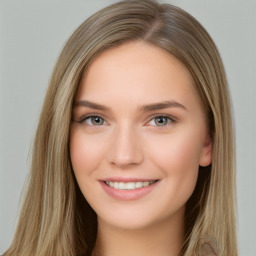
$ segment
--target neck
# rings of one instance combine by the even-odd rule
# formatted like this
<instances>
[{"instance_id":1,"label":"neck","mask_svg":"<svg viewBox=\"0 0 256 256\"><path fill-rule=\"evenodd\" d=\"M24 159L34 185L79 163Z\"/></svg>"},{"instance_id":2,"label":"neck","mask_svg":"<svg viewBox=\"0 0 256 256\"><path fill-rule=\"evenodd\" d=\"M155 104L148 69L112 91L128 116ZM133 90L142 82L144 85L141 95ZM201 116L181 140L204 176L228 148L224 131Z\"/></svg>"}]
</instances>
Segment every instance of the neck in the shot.
<instances>
[{"instance_id":1,"label":"neck","mask_svg":"<svg viewBox=\"0 0 256 256\"><path fill-rule=\"evenodd\" d=\"M184 238L184 216L180 213L170 219L162 221L144 228L132 230L117 228L107 224L102 220L98 218L98 231L93 255L96 256L142 256L140 255L154 256L158 255L165 256L178 256L181 249Z\"/></svg>"}]
</instances>

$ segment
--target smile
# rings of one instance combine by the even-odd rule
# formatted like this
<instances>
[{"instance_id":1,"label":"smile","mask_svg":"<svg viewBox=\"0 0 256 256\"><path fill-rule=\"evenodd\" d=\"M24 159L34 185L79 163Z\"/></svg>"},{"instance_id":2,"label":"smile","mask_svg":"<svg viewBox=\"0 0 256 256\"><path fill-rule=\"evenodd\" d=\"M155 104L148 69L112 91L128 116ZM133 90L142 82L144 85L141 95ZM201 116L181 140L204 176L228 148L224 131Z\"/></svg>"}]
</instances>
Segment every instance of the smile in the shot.
<instances>
[{"instance_id":1,"label":"smile","mask_svg":"<svg viewBox=\"0 0 256 256\"><path fill-rule=\"evenodd\" d=\"M146 180L142 180L135 178L125 178L121 177L119 178L115 177L100 181L101 186L108 196L118 200L136 200L141 198L145 196L155 189L160 182L160 180L152 180L154 179Z\"/></svg>"},{"instance_id":2,"label":"smile","mask_svg":"<svg viewBox=\"0 0 256 256\"><path fill-rule=\"evenodd\" d=\"M129 182L117 182L105 181L105 184L112 188L122 190L131 190L143 188L144 187L148 187L158 181L156 180L152 181L147 181Z\"/></svg>"}]
</instances>

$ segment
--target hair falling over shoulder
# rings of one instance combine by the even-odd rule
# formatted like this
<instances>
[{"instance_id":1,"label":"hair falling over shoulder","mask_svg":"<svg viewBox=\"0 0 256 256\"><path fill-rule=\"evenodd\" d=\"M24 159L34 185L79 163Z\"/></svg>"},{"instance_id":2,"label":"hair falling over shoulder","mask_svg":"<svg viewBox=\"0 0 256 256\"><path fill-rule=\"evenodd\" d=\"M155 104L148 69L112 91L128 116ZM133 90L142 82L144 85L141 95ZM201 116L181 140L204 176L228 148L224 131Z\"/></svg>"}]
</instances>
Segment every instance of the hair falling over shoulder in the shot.
<instances>
[{"instance_id":1,"label":"hair falling over shoulder","mask_svg":"<svg viewBox=\"0 0 256 256\"><path fill-rule=\"evenodd\" d=\"M84 198L76 182L72 169L69 153L69 132L73 103L82 74L88 66L101 52L126 42L140 40L157 46L165 50L174 56L187 67L193 77L196 90L207 114L213 147L212 164L204 168L200 167L198 180L195 190L186 205L186 234L183 247L180 256L204 255L233 256L238 255L237 249L236 226L235 152L231 104L226 77L221 58L217 49L210 36L194 17L179 8L168 4L159 4L155 1L145 0L129 0L119 2L103 9L92 16L79 26L69 39L63 49L53 71L43 106L34 142L30 173L15 235L12 244L3 256L75 256L79 255L90 256L94 246L97 229L96 215Z\"/></svg>"}]
</instances>

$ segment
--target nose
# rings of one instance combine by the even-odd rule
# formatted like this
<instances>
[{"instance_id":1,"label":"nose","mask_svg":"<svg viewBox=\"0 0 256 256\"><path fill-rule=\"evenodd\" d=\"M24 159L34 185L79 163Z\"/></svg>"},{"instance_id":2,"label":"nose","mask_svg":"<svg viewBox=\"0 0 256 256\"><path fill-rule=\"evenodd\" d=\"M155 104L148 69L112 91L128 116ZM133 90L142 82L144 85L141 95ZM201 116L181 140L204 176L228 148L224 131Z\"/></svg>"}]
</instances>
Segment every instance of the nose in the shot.
<instances>
[{"instance_id":1,"label":"nose","mask_svg":"<svg viewBox=\"0 0 256 256\"><path fill-rule=\"evenodd\" d=\"M108 156L108 160L110 164L117 166L121 168L126 168L131 166L138 165L142 163L144 159L143 150L143 146L139 137L138 132L136 132L136 130L131 127L127 126L117 128L114 133L113 136L112 142L109 148Z\"/></svg>"}]
</instances>

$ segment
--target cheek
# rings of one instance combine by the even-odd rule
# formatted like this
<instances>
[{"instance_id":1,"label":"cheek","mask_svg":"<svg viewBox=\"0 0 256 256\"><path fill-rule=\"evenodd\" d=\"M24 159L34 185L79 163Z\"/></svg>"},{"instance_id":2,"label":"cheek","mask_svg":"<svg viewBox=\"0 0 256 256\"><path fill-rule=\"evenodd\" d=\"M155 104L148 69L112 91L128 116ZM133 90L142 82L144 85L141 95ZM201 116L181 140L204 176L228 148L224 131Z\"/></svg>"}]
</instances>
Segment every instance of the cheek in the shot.
<instances>
[{"instance_id":1,"label":"cheek","mask_svg":"<svg viewBox=\"0 0 256 256\"><path fill-rule=\"evenodd\" d=\"M171 135L164 139L151 144L148 148L151 149L149 153L153 162L162 172L166 182L168 182L168 190L169 195L176 195L172 198L172 202L176 201L178 205L179 204L184 205L193 192L196 184L198 175L200 154L201 148L200 141L194 133L183 133L179 134Z\"/></svg>"},{"instance_id":2,"label":"cheek","mask_svg":"<svg viewBox=\"0 0 256 256\"><path fill-rule=\"evenodd\" d=\"M99 138L93 138L93 136L88 136L78 129L71 129L70 142L70 155L73 169L79 184L79 179L83 179L86 183L86 177L91 176L101 161L101 157L105 148L102 147L102 143Z\"/></svg>"},{"instance_id":3,"label":"cheek","mask_svg":"<svg viewBox=\"0 0 256 256\"><path fill-rule=\"evenodd\" d=\"M170 169L170 171L177 168L184 172L188 171L190 165L193 169L194 166L199 167L200 156L202 148L200 136L196 133L191 131L184 132L174 133L161 138L161 139L157 138L151 139L147 146L148 150L148 154L150 154L152 159L160 165L164 169ZM188 168L183 168L185 166Z\"/></svg>"}]
</instances>

